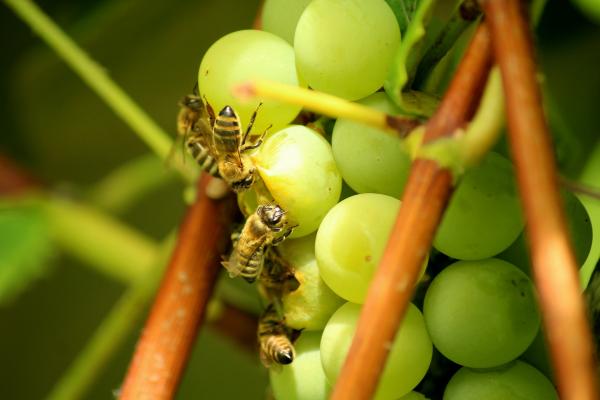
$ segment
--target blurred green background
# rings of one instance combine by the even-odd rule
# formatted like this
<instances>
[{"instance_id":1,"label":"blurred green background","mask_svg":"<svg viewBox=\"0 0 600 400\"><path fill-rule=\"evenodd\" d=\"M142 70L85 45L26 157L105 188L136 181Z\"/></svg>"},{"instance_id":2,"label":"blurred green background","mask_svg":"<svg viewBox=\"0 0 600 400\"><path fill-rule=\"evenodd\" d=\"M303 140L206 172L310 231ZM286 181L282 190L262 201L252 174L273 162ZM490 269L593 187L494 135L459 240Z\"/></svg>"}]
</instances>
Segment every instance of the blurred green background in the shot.
<instances>
[{"instance_id":1,"label":"blurred green background","mask_svg":"<svg viewBox=\"0 0 600 400\"><path fill-rule=\"evenodd\" d=\"M47 186L66 196L83 197L108 173L121 164L148 154L148 149L67 66L10 11L2 4L0 11L0 89L2 96L0 111L0 152L16 160ZM226 33L251 27L259 0L232 0L162 1L42 0L37 3L103 66L116 81L169 133L174 134L177 101L192 90L201 57L210 44ZM79 261L56 253L50 260L50 272L32 284L16 298L0 305L0 397L6 399L39 399L46 395L124 290L124 286L89 268ZM548 107L563 173L574 178L579 175L593 149L598 146L600 94L600 28L565 1L553 1L548 4L537 33L538 49L550 100ZM179 393L179 398L232 399L264 399L266 394L267 375L257 358L236 349L227 340L205 330L200 336ZM184 209L182 198L183 183L177 177L165 176L133 207L123 210L119 217L155 240L163 239L180 220ZM85 398L106 400L119 386L139 333L137 328ZM161 161L156 161L155 169L162 171Z\"/></svg>"}]
</instances>

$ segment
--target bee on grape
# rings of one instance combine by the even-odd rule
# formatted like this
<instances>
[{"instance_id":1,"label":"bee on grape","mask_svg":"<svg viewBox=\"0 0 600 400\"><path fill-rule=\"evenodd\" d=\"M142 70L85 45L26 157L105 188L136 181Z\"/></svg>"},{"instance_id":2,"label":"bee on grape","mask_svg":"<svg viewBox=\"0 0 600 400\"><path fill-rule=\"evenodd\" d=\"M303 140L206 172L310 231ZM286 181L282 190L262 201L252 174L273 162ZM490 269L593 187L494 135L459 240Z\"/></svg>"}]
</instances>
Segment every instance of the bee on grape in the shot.
<instances>
[{"instance_id":1,"label":"bee on grape","mask_svg":"<svg viewBox=\"0 0 600 400\"><path fill-rule=\"evenodd\" d=\"M232 107L227 105L216 116L212 107L205 98L202 102L196 87L193 94L185 96L180 102L180 110L177 120L178 133L191 155L204 171L216 177L222 178L235 193L246 190L252 186L257 177L256 169L247 152L257 148L262 144L263 138L269 128L253 144L247 143L256 117L261 104L257 108L252 115L247 128L243 135L240 118Z\"/></svg>"},{"instance_id":2,"label":"bee on grape","mask_svg":"<svg viewBox=\"0 0 600 400\"><path fill-rule=\"evenodd\" d=\"M294 291L299 287L299 283L296 278L294 268L280 253L276 247L271 247L266 250L263 268L259 278L259 289L263 297L274 303L280 303L283 294Z\"/></svg>"},{"instance_id":3,"label":"bee on grape","mask_svg":"<svg viewBox=\"0 0 600 400\"><path fill-rule=\"evenodd\" d=\"M254 282L261 274L264 265L265 253L268 246L276 246L288 237L296 226L289 227L285 211L277 205L259 205L254 213L248 217L240 233L235 233L232 235L233 249L228 260L221 263L229 272L230 277L242 276L247 282Z\"/></svg>"},{"instance_id":4,"label":"bee on grape","mask_svg":"<svg viewBox=\"0 0 600 400\"><path fill-rule=\"evenodd\" d=\"M265 309L258 322L258 329L257 333L259 345L259 350L260 358L264 366L268 368L274 364L279 365L288 365L295 359L295 352L294 347L290 339L290 334L289 330L285 325L283 319L280 318L272 304Z\"/></svg>"}]
</instances>

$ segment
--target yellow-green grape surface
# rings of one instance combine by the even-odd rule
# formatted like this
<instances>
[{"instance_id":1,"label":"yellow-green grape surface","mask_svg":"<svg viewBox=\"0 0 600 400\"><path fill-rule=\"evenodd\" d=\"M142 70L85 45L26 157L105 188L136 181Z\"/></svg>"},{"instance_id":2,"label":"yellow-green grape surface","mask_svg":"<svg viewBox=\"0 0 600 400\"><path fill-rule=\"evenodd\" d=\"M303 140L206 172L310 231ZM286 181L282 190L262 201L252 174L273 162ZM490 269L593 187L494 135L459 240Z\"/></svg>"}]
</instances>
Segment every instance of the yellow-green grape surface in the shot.
<instances>
[{"instance_id":1,"label":"yellow-green grape surface","mask_svg":"<svg viewBox=\"0 0 600 400\"><path fill-rule=\"evenodd\" d=\"M360 193L382 193L399 199L404 188L408 175L411 163L410 157L401 139L390 135L378 129L348 120L338 119L333 130L332 145L334 156L343 178L352 189ZM385 93L378 92L360 101L364 105L394 115L399 113Z\"/></svg>"},{"instance_id":2,"label":"yellow-green grape surface","mask_svg":"<svg viewBox=\"0 0 600 400\"><path fill-rule=\"evenodd\" d=\"M426 329L422 314L413 304L409 304L406 314L393 342L374 400L395 400L409 393L420 381L424 376L430 364L432 356L432 345ZM325 328L321 342L321 359L325 373L329 382L333 385L338 377L354 336L360 312L362 306L352 303L346 303L335 312Z\"/></svg>"},{"instance_id":3,"label":"yellow-green grape surface","mask_svg":"<svg viewBox=\"0 0 600 400\"><path fill-rule=\"evenodd\" d=\"M255 111L259 103L263 103L258 113L253 130L253 135L261 135L270 124L273 131L283 128L294 119L300 110L300 106L285 104L268 99L256 98L251 101L242 101L233 95L232 90L238 84L254 79L266 79L296 86L304 86L296 72L294 52L290 44L279 37L268 32L253 30L244 30L231 33L217 40L207 51L202 60L198 74L198 82L201 94L205 96L217 114L226 105L233 107L240 117L244 128L249 122L251 114Z\"/></svg>"},{"instance_id":4,"label":"yellow-green grape surface","mask_svg":"<svg viewBox=\"0 0 600 400\"><path fill-rule=\"evenodd\" d=\"M487 154L480 164L467 171L460 181L452 197L438 229L433 243L436 249L451 257L466 260L473 260L491 257L506 249L519 235L523 227L520 206L512 171L512 166L508 160L494 152Z\"/></svg>"},{"instance_id":5,"label":"yellow-green grape surface","mask_svg":"<svg viewBox=\"0 0 600 400\"><path fill-rule=\"evenodd\" d=\"M270 381L274 396L276 400L326 400L331 389L327 381L321 365L320 348L321 332L303 332L298 340L294 344L296 353L296 357L291 364L283 366L280 371L273 368L270 369Z\"/></svg>"},{"instance_id":6,"label":"yellow-green grape surface","mask_svg":"<svg viewBox=\"0 0 600 400\"><path fill-rule=\"evenodd\" d=\"M384 0L313 0L305 9L297 24L294 41L298 71L312 88L352 100L363 98L373 93L383 85L394 54L400 42L400 31L394 14Z\"/></svg>"},{"instance_id":7,"label":"yellow-green grape surface","mask_svg":"<svg viewBox=\"0 0 600 400\"><path fill-rule=\"evenodd\" d=\"M292 45L294 41L294 35L298 21L302 13L311 0L266 0L263 6L262 17L262 30L270 32L284 39Z\"/></svg>"},{"instance_id":8,"label":"yellow-green grape surface","mask_svg":"<svg viewBox=\"0 0 600 400\"><path fill-rule=\"evenodd\" d=\"M282 299L284 316L288 327L299 330L322 330L331 316L345 301L334 293L321 279L314 252L315 244L315 233L304 238L287 240L279 248L280 253L294 268L295 276L299 283L299 287L295 290L284 294Z\"/></svg>"},{"instance_id":9,"label":"yellow-green grape surface","mask_svg":"<svg viewBox=\"0 0 600 400\"><path fill-rule=\"evenodd\" d=\"M502 260L492 258L478 261L460 261L450 265L434 278L426 293L423 310L428 331L435 346L445 357L461 365L474 368L487 368L496 367L511 361L520 356L532 342L538 331L540 323L533 286L529 278L517 267Z\"/></svg>"},{"instance_id":10,"label":"yellow-green grape surface","mask_svg":"<svg viewBox=\"0 0 600 400\"><path fill-rule=\"evenodd\" d=\"M291 223L300 225L292 233L291 238L302 237L315 231L331 207L337 203L341 192L341 176L336 166L329 143L320 135L311 129L300 125L292 125L269 136L265 141L253 158L262 179L277 204L286 211Z\"/></svg>"},{"instance_id":11,"label":"yellow-green grape surface","mask_svg":"<svg viewBox=\"0 0 600 400\"><path fill-rule=\"evenodd\" d=\"M393 226L400 204L398 199L386 195L371 193L363 193L345 199L332 208L322 222L317 233L315 249L321 277L332 290L341 297L355 303L364 303L369 285L377 268Z\"/></svg>"},{"instance_id":12,"label":"yellow-green grape surface","mask_svg":"<svg viewBox=\"0 0 600 400\"><path fill-rule=\"evenodd\" d=\"M443 400L558 400L557 392L550 381L541 373L530 365L520 361L516 361L507 366L492 370L474 370L462 367L451 379L444 392Z\"/></svg>"}]
</instances>

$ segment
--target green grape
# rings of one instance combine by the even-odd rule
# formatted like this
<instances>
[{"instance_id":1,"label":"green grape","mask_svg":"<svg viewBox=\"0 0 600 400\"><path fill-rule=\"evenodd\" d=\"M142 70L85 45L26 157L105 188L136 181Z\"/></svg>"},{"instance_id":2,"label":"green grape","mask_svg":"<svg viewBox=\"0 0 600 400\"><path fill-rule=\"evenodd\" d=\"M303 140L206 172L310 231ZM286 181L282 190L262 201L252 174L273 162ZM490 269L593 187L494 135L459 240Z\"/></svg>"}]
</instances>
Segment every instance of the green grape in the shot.
<instances>
[{"instance_id":1,"label":"green grape","mask_svg":"<svg viewBox=\"0 0 600 400\"><path fill-rule=\"evenodd\" d=\"M262 30L275 34L284 39L292 45L294 41L294 35L297 23L302 13L311 0L266 0L263 6L262 15Z\"/></svg>"},{"instance_id":2,"label":"green grape","mask_svg":"<svg viewBox=\"0 0 600 400\"><path fill-rule=\"evenodd\" d=\"M563 200L570 238L578 265L582 266L586 260L590 251L592 242L592 227L590 218L585 208L579 199L574 194L564 191L561 194ZM527 245L526 233L522 232L516 240L504 251L497 257L514 264L529 274L531 270L530 256Z\"/></svg>"},{"instance_id":3,"label":"green grape","mask_svg":"<svg viewBox=\"0 0 600 400\"><path fill-rule=\"evenodd\" d=\"M486 368L495 367L513 360L523 353L532 342L540 326L540 319L537 308L533 286L529 278L515 266L499 259L487 259L475 261L460 261L450 265L434 278L425 296L423 311L429 333L436 348L447 358L461 365L474 368Z\"/></svg>"},{"instance_id":4,"label":"green grape","mask_svg":"<svg viewBox=\"0 0 600 400\"><path fill-rule=\"evenodd\" d=\"M334 156L343 178L351 188L360 193L368 192L385 194L393 197L400 198L402 192L408 176L411 160L402 140L391 136L375 128L348 120L338 119L333 130L332 141L332 147ZM372 108L394 115L399 113L385 93L378 92L360 101L360 103Z\"/></svg>"},{"instance_id":5,"label":"green grape","mask_svg":"<svg viewBox=\"0 0 600 400\"><path fill-rule=\"evenodd\" d=\"M532 366L520 361L516 361L500 369L478 371L463 367L451 378L444 392L443 400L531 400L558 400L558 395L551 382Z\"/></svg>"},{"instance_id":6,"label":"green grape","mask_svg":"<svg viewBox=\"0 0 600 400\"><path fill-rule=\"evenodd\" d=\"M397 333L393 343L375 396L375 400L397 399L412 390L424 376L430 364L432 356L432 347L421 312L414 305L410 304L400 328ZM352 341L361 309L361 305L346 303L335 312L324 329L321 341L321 359L324 371L330 384L334 384L338 377Z\"/></svg>"},{"instance_id":7,"label":"green grape","mask_svg":"<svg viewBox=\"0 0 600 400\"><path fill-rule=\"evenodd\" d=\"M519 201L513 177L512 166L508 160L496 153L490 152L480 164L465 173L453 195L439 227L433 243L436 249L451 257L466 260L484 259L496 255L505 249L517 238L523 227Z\"/></svg>"},{"instance_id":8,"label":"green grape","mask_svg":"<svg viewBox=\"0 0 600 400\"><path fill-rule=\"evenodd\" d=\"M282 366L280 370L273 368L270 369L270 380L272 389L275 399L280 400L326 400L331 389L327 381L321 365L320 346L321 336L321 332L303 332L298 340L294 344L296 353L296 357L291 364Z\"/></svg>"},{"instance_id":9,"label":"green grape","mask_svg":"<svg viewBox=\"0 0 600 400\"><path fill-rule=\"evenodd\" d=\"M369 285L381 258L400 206L400 200L386 195L371 193L364 193L347 198L331 209L322 222L317 233L315 248L317 260L321 277L330 288L339 296L354 303L364 303Z\"/></svg>"},{"instance_id":10,"label":"green grape","mask_svg":"<svg viewBox=\"0 0 600 400\"><path fill-rule=\"evenodd\" d=\"M235 109L244 125L248 123L251 115L256 109L259 103L263 103L258 113L253 130L253 134L260 135L272 124L271 130L275 131L282 128L292 121L299 112L301 107L277 102L269 99L257 98L252 101L243 101L233 96L232 89L238 84L253 79L266 79L297 86L304 86L296 71L294 51L290 44L275 35L268 32L252 30L244 30L231 33L219 39L208 49L203 58L198 73L198 83L202 93L217 113L225 106L229 105Z\"/></svg>"},{"instance_id":11,"label":"green grape","mask_svg":"<svg viewBox=\"0 0 600 400\"><path fill-rule=\"evenodd\" d=\"M314 131L304 126L298 125L292 125L269 136L253 158L261 177L276 203L288 213L289 220L299 225L292 234L291 238L302 237L315 231L330 208L336 204L339 198L341 190L341 176L337 169L329 143L324 138Z\"/></svg>"},{"instance_id":12,"label":"green grape","mask_svg":"<svg viewBox=\"0 0 600 400\"><path fill-rule=\"evenodd\" d=\"M400 32L395 16L384 0L314 0L306 7L297 24L294 41L298 71L312 88L352 100L363 98L373 93L382 86L385 79L394 54L400 42Z\"/></svg>"},{"instance_id":13,"label":"green grape","mask_svg":"<svg viewBox=\"0 0 600 400\"><path fill-rule=\"evenodd\" d=\"M322 330L330 317L345 301L336 295L322 280L319 275L319 271L315 257L315 234L298 239L286 240L279 248L280 253L290 264L294 269L295 276L300 285L296 290L284 294L282 298L284 316L288 327L299 330Z\"/></svg>"}]
</instances>

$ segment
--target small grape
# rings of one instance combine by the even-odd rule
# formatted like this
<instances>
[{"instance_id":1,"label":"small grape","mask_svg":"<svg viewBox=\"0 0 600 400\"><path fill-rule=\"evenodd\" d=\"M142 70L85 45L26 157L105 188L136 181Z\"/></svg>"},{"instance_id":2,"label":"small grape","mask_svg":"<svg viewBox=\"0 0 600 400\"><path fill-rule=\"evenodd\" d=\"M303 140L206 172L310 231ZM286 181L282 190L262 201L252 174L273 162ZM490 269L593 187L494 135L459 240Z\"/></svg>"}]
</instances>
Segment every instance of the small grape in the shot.
<instances>
[{"instance_id":1,"label":"small grape","mask_svg":"<svg viewBox=\"0 0 600 400\"><path fill-rule=\"evenodd\" d=\"M302 237L315 231L330 208L336 204L339 198L341 190L341 177L334 160L330 145L324 138L314 131L304 126L298 125L292 125L269 136L265 141L253 158L262 179L277 204L287 212L289 220L299 225L292 234L291 238Z\"/></svg>"},{"instance_id":2,"label":"small grape","mask_svg":"<svg viewBox=\"0 0 600 400\"><path fill-rule=\"evenodd\" d=\"M558 395L551 382L536 369L521 361L517 361L499 369L478 371L463 367L451 378L444 392L443 400L505 400L509 399L536 400L558 400Z\"/></svg>"},{"instance_id":3,"label":"small grape","mask_svg":"<svg viewBox=\"0 0 600 400\"><path fill-rule=\"evenodd\" d=\"M395 400L406 394L415 387L424 376L429 366L432 356L432 347L421 312L412 304L410 304L395 338L375 396L375 400ZM321 342L321 359L325 373L329 382L333 385L338 377L352 341L362 306L351 303L346 303L337 310L332 316L324 330Z\"/></svg>"},{"instance_id":4,"label":"small grape","mask_svg":"<svg viewBox=\"0 0 600 400\"><path fill-rule=\"evenodd\" d=\"M427 327L436 348L447 358L461 365L476 368L486 368L495 367L513 360L523 353L532 342L540 326L540 317L537 310L533 286L529 278L515 266L499 259L489 259L474 261L460 261L450 265L434 278L426 294L424 304L424 314Z\"/></svg>"},{"instance_id":5,"label":"small grape","mask_svg":"<svg viewBox=\"0 0 600 400\"><path fill-rule=\"evenodd\" d=\"M266 0L263 6L262 17L262 30L275 34L284 39L292 45L294 41L294 35L298 21L302 13L311 0Z\"/></svg>"},{"instance_id":6,"label":"small grape","mask_svg":"<svg viewBox=\"0 0 600 400\"><path fill-rule=\"evenodd\" d=\"M368 192L385 194L393 197L400 198L407 180L411 162L410 157L402 141L375 128L348 120L338 119L333 130L332 141L332 147L334 156L343 178L354 190L360 193ZM399 114L398 110L389 99L385 93L378 92L360 101L364 105L394 115Z\"/></svg>"},{"instance_id":7,"label":"small grape","mask_svg":"<svg viewBox=\"0 0 600 400\"><path fill-rule=\"evenodd\" d=\"M198 73L198 82L200 90L217 113L225 106L229 105L235 109L245 127L249 122L251 114L255 111L259 103L263 103L258 113L253 130L253 135L259 135L266 130L268 126L272 124L271 132L282 128L292 121L300 111L300 106L281 103L267 99L257 98L250 102L240 100L232 94L232 89L237 85L252 79L267 79L295 86L305 86L296 71L294 51L290 44L275 35L268 32L253 30L243 30L228 34L219 39L208 49L203 58Z\"/></svg>"},{"instance_id":8,"label":"small grape","mask_svg":"<svg viewBox=\"0 0 600 400\"><path fill-rule=\"evenodd\" d=\"M273 368L270 369L270 381L274 396L278 400L326 400L331 389L327 381L321 365L320 348L321 332L303 332L298 340L294 344L296 353L296 357L291 364L283 366L280 371Z\"/></svg>"},{"instance_id":9,"label":"small grape","mask_svg":"<svg viewBox=\"0 0 600 400\"><path fill-rule=\"evenodd\" d=\"M317 261L322 278L329 287L339 296L355 303L364 303L369 285L377 268L393 226L400 204L399 200L386 195L371 193L364 193L347 198L333 207L325 217L318 230L315 246Z\"/></svg>"},{"instance_id":10,"label":"small grape","mask_svg":"<svg viewBox=\"0 0 600 400\"><path fill-rule=\"evenodd\" d=\"M300 285L296 290L284 294L282 298L283 308L287 326L294 329L303 330L322 330L333 313L343 304L344 300L337 296L321 279L315 256L315 234L300 238L285 241L279 248L281 254L291 265L295 271L295 276Z\"/></svg>"},{"instance_id":11,"label":"small grape","mask_svg":"<svg viewBox=\"0 0 600 400\"><path fill-rule=\"evenodd\" d=\"M499 154L491 152L486 155L481 164L467 171L459 183L451 199L438 230L433 243L436 249L451 257L466 260L482 259L494 256L504 250L517 238L523 227L519 201L510 162Z\"/></svg>"},{"instance_id":12,"label":"small grape","mask_svg":"<svg viewBox=\"0 0 600 400\"><path fill-rule=\"evenodd\" d=\"M299 19L296 29L294 43L298 70L312 88L352 100L363 98L373 93L383 85L394 54L400 42L400 31L394 14L384 0L313 0L306 8Z\"/></svg>"}]
</instances>

